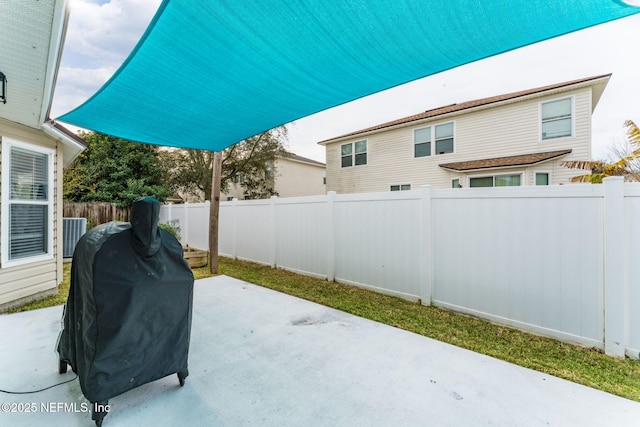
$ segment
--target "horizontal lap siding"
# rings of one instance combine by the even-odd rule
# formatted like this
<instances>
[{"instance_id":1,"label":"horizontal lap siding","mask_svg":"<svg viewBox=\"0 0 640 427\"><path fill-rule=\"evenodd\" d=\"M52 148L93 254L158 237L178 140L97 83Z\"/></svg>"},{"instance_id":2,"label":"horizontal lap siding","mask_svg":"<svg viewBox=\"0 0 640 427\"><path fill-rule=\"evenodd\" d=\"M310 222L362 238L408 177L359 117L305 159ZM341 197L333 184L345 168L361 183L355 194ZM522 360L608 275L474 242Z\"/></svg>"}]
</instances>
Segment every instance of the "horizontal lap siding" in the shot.
<instances>
[{"instance_id":1,"label":"horizontal lap siding","mask_svg":"<svg viewBox=\"0 0 640 427\"><path fill-rule=\"evenodd\" d=\"M54 261L49 261L5 269L0 272L0 304L5 303L40 292L55 288L56 286L56 265Z\"/></svg>"},{"instance_id":2,"label":"horizontal lap siding","mask_svg":"<svg viewBox=\"0 0 640 427\"><path fill-rule=\"evenodd\" d=\"M53 212L54 217L52 234L53 244L53 259L6 268L0 268L0 305L22 298L28 297L42 292L54 290L62 280L62 273L61 256L58 260L58 251L63 252L60 243L61 239L62 203L61 187L62 171L61 166L63 162L61 149L55 141L40 132L23 126L17 125L0 120L0 139L4 136L26 143L56 150L54 157L54 187L52 196L54 201ZM0 140L0 152L2 149L2 145ZM0 176L0 180L7 177Z\"/></svg>"},{"instance_id":3,"label":"horizontal lap siding","mask_svg":"<svg viewBox=\"0 0 640 427\"><path fill-rule=\"evenodd\" d=\"M389 184L411 184L413 190L426 183L445 189L451 187L451 179L461 177L464 173L447 171L438 164L569 149L574 151L561 159L535 166L537 170L551 170L554 183L567 182L570 178L583 172L562 167L558 164L564 160L586 160L590 158L591 131L591 88L584 88L557 94L545 96L467 113L462 112L448 117L333 143L326 145L327 165L327 190L341 194L348 193L389 191ZM575 103L575 132L573 137L540 142L540 102L561 98L573 95ZM414 158L413 130L429 126L450 122L455 122L455 153ZM340 145L364 139L368 142L367 165L341 168ZM524 183L532 183L532 169L529 169ZM510 169L503 169L496 173L505 173ZM522 172L524 167L513 171ZM496 170L485 173L495 174Z\"/></svg>"}]
</instances>

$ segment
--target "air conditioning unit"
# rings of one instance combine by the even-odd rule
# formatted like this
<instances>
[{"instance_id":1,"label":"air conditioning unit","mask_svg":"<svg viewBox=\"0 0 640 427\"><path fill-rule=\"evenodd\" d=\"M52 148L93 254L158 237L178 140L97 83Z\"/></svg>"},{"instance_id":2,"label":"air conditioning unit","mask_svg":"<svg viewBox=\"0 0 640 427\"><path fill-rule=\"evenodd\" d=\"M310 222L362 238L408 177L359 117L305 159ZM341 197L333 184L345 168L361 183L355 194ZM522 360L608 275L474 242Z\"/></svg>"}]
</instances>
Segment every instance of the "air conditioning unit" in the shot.
<instances>
[{"instance_id":1,"label":"air conditioning unit","mask_svg":"<svg viewBox=\"0 0 640 427\"><path fill-rule=\"evenodd\" d=\"M86 218L63 218L63 258L71 258L73 254L76 245L79 240L86 232L87 220Z\"/></svg>"}]
</instances>

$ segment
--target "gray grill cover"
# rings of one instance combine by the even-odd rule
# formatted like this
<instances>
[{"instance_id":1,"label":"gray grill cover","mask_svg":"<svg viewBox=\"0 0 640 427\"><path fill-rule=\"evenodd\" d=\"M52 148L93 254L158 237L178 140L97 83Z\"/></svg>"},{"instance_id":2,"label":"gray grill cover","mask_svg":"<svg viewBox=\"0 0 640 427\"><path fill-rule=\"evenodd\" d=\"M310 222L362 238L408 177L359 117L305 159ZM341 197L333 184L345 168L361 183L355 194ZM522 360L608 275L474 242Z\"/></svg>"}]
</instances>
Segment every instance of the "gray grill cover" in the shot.
<instances>
[{"instance_id":1,"label":"gray grill cover","mask_svg":"<svg viewBox=\"0 0 640 427\"><path fill-rule=\"evenodd\" d=\"M158 227L160 203L153 198L142 198L135 201L132 207L131 223L112 222L95 227L80 239L74 253L71 271L71 284L57 348L61 360L66 361L78 375L83 394L90 402L101 402L143 384L186 369L190 337L194 277L188 264L184 259L181 245L170 233Z\"/></svg>"}]
</instances>

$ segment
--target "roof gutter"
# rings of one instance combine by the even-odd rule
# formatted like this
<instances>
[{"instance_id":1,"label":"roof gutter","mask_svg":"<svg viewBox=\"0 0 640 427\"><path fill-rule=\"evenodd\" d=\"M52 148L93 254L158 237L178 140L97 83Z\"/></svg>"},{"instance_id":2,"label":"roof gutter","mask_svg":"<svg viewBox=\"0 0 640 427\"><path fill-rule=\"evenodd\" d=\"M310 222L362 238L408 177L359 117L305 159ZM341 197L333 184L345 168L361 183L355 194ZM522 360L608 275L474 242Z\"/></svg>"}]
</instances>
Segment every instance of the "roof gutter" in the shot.
<instances>
[{"instance_id":1,"label":"roof gutter","mask_svg":"<svg viewBox=\"0 0 640 427\"><path fill-rule=\"evenodd\" d=\"M43 97L40 115L42 122L46 122L49 118L56 83L63 50L63 46L66 34L69 18L69 10L67 6L67 0L57 0L55 4L51 29L51 34L45 79Z\"/></svg>"},{"instance_id":2,"label":"roof gutter","mask_svg":"<svg viewBox=\"0 0 640 427\"><path fill-rule=\"evenodd\" d=\"M42 124L41 128L44 133L62 144L63 156L63 167L66 167L72 163L75 158L87 147L79 142L79 137L75 138L57 127L55 122L52 120Z\"/></svg>"},{"instance_id":3,"label":"roof gutter","mask_svg":"<svg viewBox=\"0 0 640 427\"><path fill-rule=\"evenodd\" d=\"M533 166L558 159L559 158L571 153L566 153L554 157L533 162L515 165L493 166L489 166L481 168L467 169L457 169L445 166L447 164L443 164L437 165L440 167L447 170L459 173L475 172L480 171L485 171L497 169L521 168L525 168Z\"/></svg>"}]
</instances>

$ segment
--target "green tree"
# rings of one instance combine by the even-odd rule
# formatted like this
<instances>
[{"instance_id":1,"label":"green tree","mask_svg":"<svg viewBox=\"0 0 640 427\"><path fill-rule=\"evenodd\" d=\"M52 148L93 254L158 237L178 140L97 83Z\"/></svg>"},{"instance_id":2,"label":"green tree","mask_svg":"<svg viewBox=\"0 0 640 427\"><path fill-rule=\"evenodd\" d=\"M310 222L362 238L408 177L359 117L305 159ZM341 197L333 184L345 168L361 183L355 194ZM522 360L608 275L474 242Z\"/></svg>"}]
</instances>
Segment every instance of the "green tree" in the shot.
<instances>
[{"instance_id":1,"label":"green tree","mask_svg":"<svg viewBox=\"0 0 640 427\"><path fill-rule=\"evenodd\" d=\"M287 138L287 130L285 126L281 126L251 137L227 148L223 152L221 178L221 192L227 192L232 183L237 182L244 188L247 195L253 198L263 198L276 194L273 186L274 164L277 157L286 154L285 145ZM169 181L172 187L191 194L199 196L203 195L205 200L210 200L212 184L213 152L204 150L182 149L174 149L161 154L169 167Z\"/></svg>"},{"instance_id":2,"label":"green tree","mask_svg":"<svg viewBox=\"0 0 640 427\"><path fill-rule=\"evenodd\" d=\"M627 120L624 124L626 131L626 135L627 143L625 148L614 150L618 158L611 161L566 161L561 163L563 166L574 169L590 170L590 174L574 176L570 181L575 182L601 183L604 178L611 176L624 176L627 180L640 181L640 130L636 124L631 120Z\"/></svg>"},{"instance_id":3,"label":"green tree","mask_svg":"<svg viewBox=\"0 0 640 427\"><path fill-rule=\"evenodd\" d=\"M87 143L87 147L69 167L64 171L63 188L63 196L66 201L79 202L111 202L120 207L130 206L135 199L142 196L151 196L163 202L173 191L163 180L165 173L164 166L159 157L159 151L157 146L138 143L99 133L91 132L80 134Z\"/></svg>"}]
</instances>

